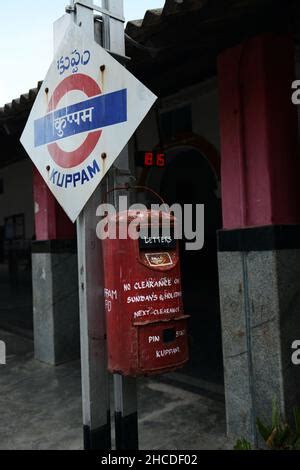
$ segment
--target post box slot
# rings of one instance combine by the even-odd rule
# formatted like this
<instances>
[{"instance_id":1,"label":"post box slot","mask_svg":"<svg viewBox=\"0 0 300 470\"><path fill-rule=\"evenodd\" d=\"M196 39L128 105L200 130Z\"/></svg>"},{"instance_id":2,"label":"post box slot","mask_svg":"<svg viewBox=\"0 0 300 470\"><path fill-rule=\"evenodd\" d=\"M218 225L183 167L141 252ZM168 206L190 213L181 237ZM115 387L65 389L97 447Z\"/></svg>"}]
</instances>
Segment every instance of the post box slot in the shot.
<instances>
[{"instance_id":1,"label":"post box slot","mask_svg":"<svg viewBox=\"0 0 300 470\"><path fill-rule=\"evenodd\" d=\"M138 352L139 370L149 373L159 370L171 370L180 366L188 360L188 352L186 322L185 318L180 320L171 320L169 326L161 322L149 324L138 327Z\"/></svg>"},{"instance_id":2,"label":"post box slot","mask_svg":"<svg viewBox=\"0 0 300 470\"><path fill-rule=\"evenodd\" d=\"M174 341L175 341L176 337L176 332L175 328L170 329L170 328L163 330L163 342L166 343L170 343Z\"/></svg>"}]
</instances>

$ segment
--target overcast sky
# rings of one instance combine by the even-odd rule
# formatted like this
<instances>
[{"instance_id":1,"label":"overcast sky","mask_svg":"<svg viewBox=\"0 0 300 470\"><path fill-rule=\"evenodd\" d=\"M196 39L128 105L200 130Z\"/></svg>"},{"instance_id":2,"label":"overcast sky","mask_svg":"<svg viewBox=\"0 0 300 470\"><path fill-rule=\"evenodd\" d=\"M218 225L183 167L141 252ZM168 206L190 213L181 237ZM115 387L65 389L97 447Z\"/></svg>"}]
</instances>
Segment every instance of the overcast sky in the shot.
<instances>
[{"instance_id":1,"label":"overcast sky","mask_svg":"<svg viewBox=\"0 0 300 470\"><path fill-rule=\"evenodd\" d=\"M66 0L1 0L0 17L1 21L0 34L1 54L0 67L0 106L8 102L36 86L39 80L43 80L50 65L53 51L52 44L52 32L53 22L64 14L66 4L71 3ZM161 8L165 2L161 0L124 0L126 21L143 17L146 9Z\"/></svg>"}]
</instances>

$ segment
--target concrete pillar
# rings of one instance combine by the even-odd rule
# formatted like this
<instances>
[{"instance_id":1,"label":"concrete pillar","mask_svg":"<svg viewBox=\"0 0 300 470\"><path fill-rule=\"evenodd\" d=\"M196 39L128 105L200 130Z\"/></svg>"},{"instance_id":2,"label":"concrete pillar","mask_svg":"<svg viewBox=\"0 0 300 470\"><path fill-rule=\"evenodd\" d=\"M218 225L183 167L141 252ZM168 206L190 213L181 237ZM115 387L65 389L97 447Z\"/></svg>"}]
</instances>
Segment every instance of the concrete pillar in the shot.
<instances>
[{"instance_id":1,"label":"concrete pillar","mask_svg":"<svg viewBox=\"0 0 300 470\"><path fill-rule=\"evenodd\" d=\"M291 344L300 335L300 232L299 199L299 161L297 151L297 111L291 102L291 84L294 78L295 63L293 42L290 36L267 34L249 40L243 44L221 54L218 61L220 103L223 227L219 234L219 269L227 418L228 434L248 438L254 445L259 443L256 427L256 418L270 419L273 398L277 398L284 416L291 417L292 407L300 403L300 369L291 364Z\"/></svg>"},{"instance_id":2,"label":"concrete pillar","mask_svg":"<svg viewBox=\"0 0 300 470\"><path fill-rule=\"evenodd\" d=\"M75 228L53 197L39 173L34 168L34 193L36 240L32 243L32 263L33 297L35 358L40 361L55 365L71 360L79 358L80 350L79 318L78 283L77 254Z\"/></svg>"}]
</instances>

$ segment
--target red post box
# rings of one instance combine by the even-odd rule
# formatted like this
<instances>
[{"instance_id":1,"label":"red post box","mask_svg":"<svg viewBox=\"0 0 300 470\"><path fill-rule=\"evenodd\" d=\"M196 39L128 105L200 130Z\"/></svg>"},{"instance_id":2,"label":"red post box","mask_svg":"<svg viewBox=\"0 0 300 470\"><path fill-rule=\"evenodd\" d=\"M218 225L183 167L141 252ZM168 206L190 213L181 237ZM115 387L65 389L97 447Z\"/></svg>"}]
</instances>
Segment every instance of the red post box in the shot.
<instances>
[{"instance_id":1,"label":"red post box","mask_svg":"<svg viewBox=\"0 0 300 470\"><path fill-rule=\"evenodd\" d=\"M119 212L111 221L119 229L125 229L133 222L140 225L140 236L138 240L116 238L103 240L104 272L108 354L108 368L110 372L128 376L151 375L172 371L186 363L188 359L187 326L187 316L183 311L178 243L172 235L153 237L143 234L148 233L149 224L156 220L161 234L163 227L167 224L174 228L174 218L170 213L145 211L137 216L136 212Z\"/></svg>"}]
</instances>

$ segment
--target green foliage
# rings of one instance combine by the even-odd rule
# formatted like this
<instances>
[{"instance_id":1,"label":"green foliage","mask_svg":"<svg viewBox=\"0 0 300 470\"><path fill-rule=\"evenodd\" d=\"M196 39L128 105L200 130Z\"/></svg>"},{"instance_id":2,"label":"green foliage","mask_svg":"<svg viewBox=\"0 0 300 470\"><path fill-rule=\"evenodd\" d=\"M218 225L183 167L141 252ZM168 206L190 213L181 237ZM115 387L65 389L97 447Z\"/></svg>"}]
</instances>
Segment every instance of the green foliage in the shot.
<instances>
[{"instance_id":1,"label":"green foliage","mask_svg":"<svg viewBox=\"0 0 300 470\"><path fill-rule=\"evenodd\" d=\"M296 434L300 436L300 410L299 408L295 408L294 411L294 415L296 431Z\"/></svg>"},{"instance_id":2,"label":"green foliage","mask_svg":"<svg viewBox=\"0 0 300 470\"><path fill-rule=\"evenodd\" d=\"M277 400L275 399L272 404L272 422L271 426L267 426L262 423L260 419L257 419L257 426L260 433L266 444L270 449L277 450L294 450L299 448L300 440L300 409L296 408L294 410L294 414L295 428L293 429L284 421L281 414L279 405Z\"/></svg>"},{"instance_id":3,"label":"green foliage","mask_svg":"<svg viewBox=\"0 0 300 470\"><path fill-rule=\"evenodd\" d=\"M251 444L247 441L244 439L239 439L234 447L234 450L252 450Z\"/></svg>"},{"instance_id":4,"label":"green foliage","mask_svg":"<svg viewBox=\"0 0 300 470\"><path fill-rule=\"evenodd\" d=\"M272 414L271 425L265 424L258 418L256 422L259 433L269 449L276 450L300 450L300 408L296 408L293 410L295 425L293 429L283 420L277 400L274 398L272 405ZM251 445L244 439L239 439L234 448L236 450L251 450Z\"/></svg>"},{"instance_id":5,"label":"green foliage","mask_svg":"<svg viewBox=\"0 0 300 470\"><path fill-rule=\"evenodd\" d=\"M280 409L276 398L273 398L272 405L272 429L279 427L280 427L282 422Z\"/></svg>"},{"instance_id":6,"label":"green foliage","mask_svg":"<svg viewBox=\"0 0 300 470\"><path fill-rule=\"evenodd\" d=\"M257 418L256 423L258 430L261 436L265 442L267 441L272 432L272 427L270 426L265 426L261 421L259 418Z\"/></svg>"}]
</instances>

